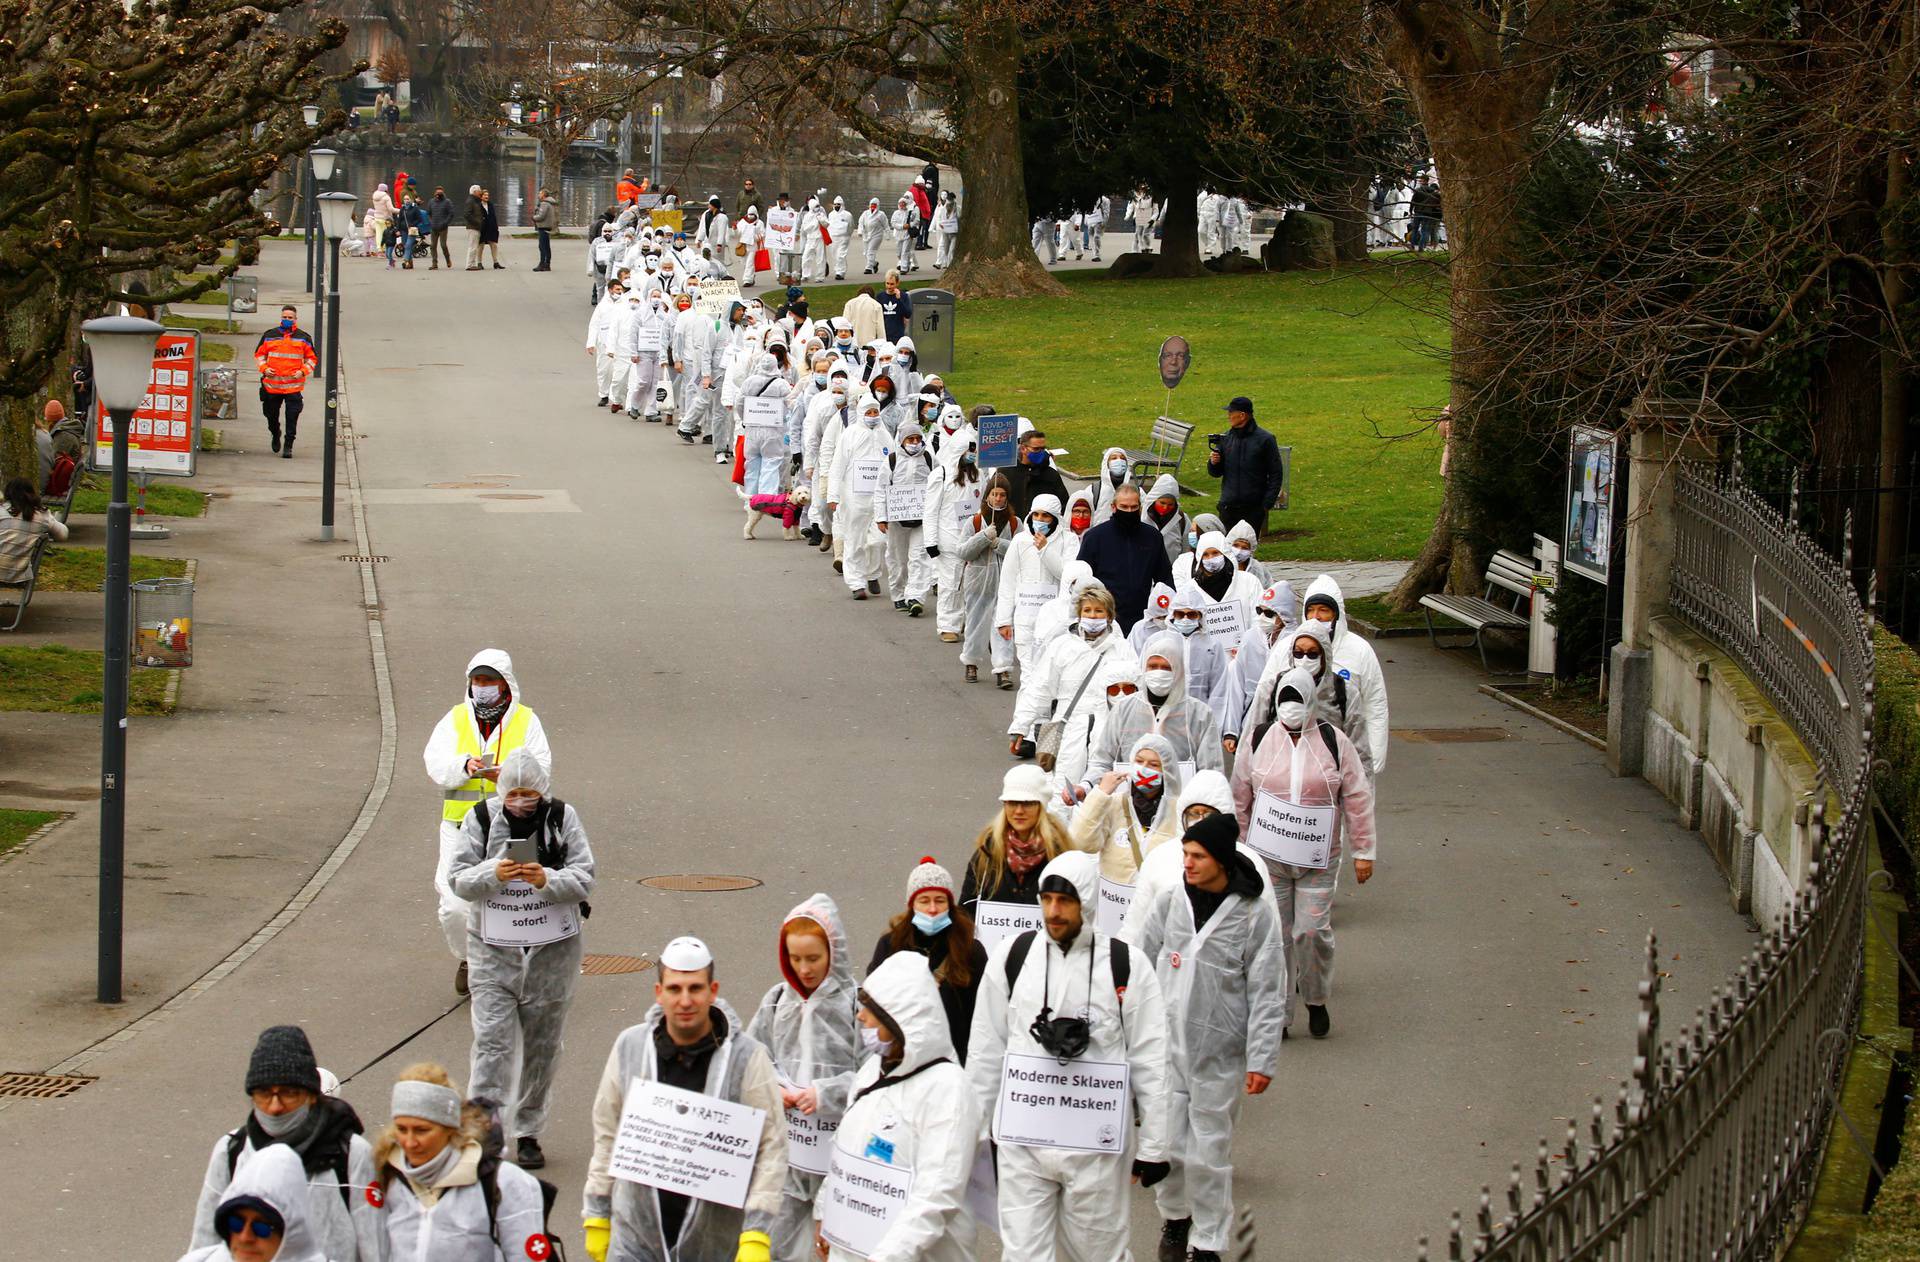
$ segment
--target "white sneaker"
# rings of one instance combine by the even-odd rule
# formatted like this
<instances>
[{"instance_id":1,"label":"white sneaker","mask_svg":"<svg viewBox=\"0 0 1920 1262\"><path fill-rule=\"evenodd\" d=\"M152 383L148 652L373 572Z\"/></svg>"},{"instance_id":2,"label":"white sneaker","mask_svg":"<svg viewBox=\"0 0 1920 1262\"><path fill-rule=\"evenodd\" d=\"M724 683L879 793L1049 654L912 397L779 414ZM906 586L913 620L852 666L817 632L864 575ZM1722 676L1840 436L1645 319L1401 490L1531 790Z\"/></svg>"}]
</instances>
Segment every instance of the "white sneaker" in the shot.
<instances>
[{"instance_id":1,"label":"white sneaker","mask_svg":"<svg viewBox=\"0 0 1920 1262\"><path fill-rule=\"evenodd\" d=\"M715 453L715 464L726 464L732 459L731 454L725 451L720 451Z\"/></svg>"}]
</instances>

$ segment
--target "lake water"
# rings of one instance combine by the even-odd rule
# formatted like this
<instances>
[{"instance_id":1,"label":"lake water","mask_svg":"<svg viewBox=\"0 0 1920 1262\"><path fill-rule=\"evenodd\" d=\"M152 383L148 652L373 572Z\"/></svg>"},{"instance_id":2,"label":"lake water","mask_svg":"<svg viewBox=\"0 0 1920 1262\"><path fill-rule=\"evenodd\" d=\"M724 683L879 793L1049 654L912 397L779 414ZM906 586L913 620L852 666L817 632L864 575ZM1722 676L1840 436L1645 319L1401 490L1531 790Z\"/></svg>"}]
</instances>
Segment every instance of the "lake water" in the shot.
<instances>
[{"instance_id":1,"label":"lake water","mask_svg":"<svg viewBox=\"0 0 1920 1262\"><path fill-rule=\"evenodd\" d=\"M450 198L464 207L467 187L476 183L488 188L504 227L528 226L539 175L531 157L471 158L372 151L344 151L328 190L354 193L363 209L378 183L392 184L396 170L402 170L429 195L437 184L445 187ZM869 197L878 197L889 214L923 164L894 167L826 167L789 164L786 189L799 206L817 189L826 188L828 205L834 195L845 197L849 210L858 217ZM683 201L696 216L710 194L718 193L729 216L739 215L738 195L744 177L752 174L767 206L780 191L774 166L770 161L755 169L744 165L697 163L665 168L665 183L678 187ZM565 227L581 227L613 203L620 168L571 161L563 168L558 197ZM959 173L943 168L940 188L960 189ZM635 167L644 175L644 163Z\"/></svg>"}]
</instances>

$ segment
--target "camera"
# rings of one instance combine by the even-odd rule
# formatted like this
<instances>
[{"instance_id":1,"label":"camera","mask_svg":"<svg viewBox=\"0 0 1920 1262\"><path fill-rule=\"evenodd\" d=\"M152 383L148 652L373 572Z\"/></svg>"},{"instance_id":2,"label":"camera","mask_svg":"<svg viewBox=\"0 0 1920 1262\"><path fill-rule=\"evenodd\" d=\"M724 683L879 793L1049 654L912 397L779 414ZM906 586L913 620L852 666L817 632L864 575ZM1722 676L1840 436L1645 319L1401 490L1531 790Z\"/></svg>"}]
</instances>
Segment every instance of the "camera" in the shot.
<instances>
[{"instance_id":1,"label":"camera","mask_svg":"<svg viewBox=\"0 0 1920 1262\"><path fill-rule=\"evenodd\" d=\"M1210 451L1216 454L1221 453L1225 435L1216 433L1207 435L1207 445Z\"/></svg>"},{"instance_id":2,"label":"camera","mask_svg":"<svg viewBox=\"0 0 1920 1262\"><path fill-rule=\"evenodd\" d=\"M1090 1044L1090 1027L1087 1019L1075 1017L1051 1017L1051 1008L1047 1007L1034 1019L1029 1032L1045 1051L1064 1064L1085 1054Z\"/></svg>"}]
</instances>

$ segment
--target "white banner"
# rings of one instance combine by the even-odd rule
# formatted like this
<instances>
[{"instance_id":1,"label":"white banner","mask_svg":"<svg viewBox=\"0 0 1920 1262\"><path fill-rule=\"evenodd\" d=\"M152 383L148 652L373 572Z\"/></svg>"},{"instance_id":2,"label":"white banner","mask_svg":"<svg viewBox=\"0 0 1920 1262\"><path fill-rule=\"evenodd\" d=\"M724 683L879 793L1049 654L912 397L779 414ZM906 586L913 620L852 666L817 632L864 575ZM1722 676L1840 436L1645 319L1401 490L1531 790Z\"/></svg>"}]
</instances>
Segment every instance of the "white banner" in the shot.
<instances>
[{"instance_id":1,"label":"white banner","mask_svg":"<svg viewBox=\"0 0 1920 1262\"><path fill-rule=\"evenodd\" d=\"M836 1148L832 1151L831 1166L827 1175L824 1213L821 1220L821 1233L829 1243L865 1259L878 1251L895 1217L908 1201L913 1177L912 1169L846 1153Z\"/></svg>"},{"instance_id":2,"label":"white banner","mask_svg":"<svg viewBox=\"0 0 1920 1262\"><path fill-rule=\"evenodd\" d=\"M924 514L926 484L922 483L889 484L887 491L887 518L890 522L922 520Z\"/></svg>"},{"instance_id":3,"label":"white banner","mask_svg":"<svg viewBox=\"0 0 1920 1262\"><path fill-rule=\"evenodd\" d=\"M1129 1122L1128 1064L1073 1060L1062 1066L1055 1058L1007 1053L1004 1058L1001 1087L993 1128L994 1137L1001 1144L1118 1154L1125 1151Z\"/></svg>"},{"instance_id":4,"label":"white banner","mask_svg":"<svg viewBox=\"0 0 1920 1262\"><path fill-rule=\"evenodd\" d=\"M1036 616L1059 592L1057 584L1028 583L1020 586L1016 593L1016 603L1018 611L1027 614L1029 618Z\"/></svg>"},{"instance_id":5,"label":"white banner","mask_svg":"<svg viewBox=\"0 0 1920 1262\"><path fill-rule=\"evenodd\" d=\"M1020 904L980 900L975 904L974 913L976 941L989 952L1003 938L1016 935L1027 930L1043 930L1043 924L1040 909L1037 904Z\"/></svg>"},{"instance_id":6,"label":"white banner","mask_svg":"<svg viewBox=\"0 0 1920 1262\"><path fill-rule=\"evenodd\" d=\"M580 930L577 905L547 903L544 892L525 881L508 882L498 893L487 897L481 904L481 935L484 941L495 946L538 946L572 937Z\"/></svg>"},{"instance_id":7,"label":"white banner","mask_svg":"<svg viewBox=\"0 0 1920 1262\"><path fill-rule=\"evenodd\" d=\"M1101 877L1098 882L1097 909L1095 925L1097 931L1110 937L1121 937L1121 929L1135 893L1135 886Z\"/></svg>"},{"instance_id":8,"label":"white banner","mask_svg":"<svg viewBox=\"0 0 1920 1262\"><path fill-rule=\"evenodd\" d=\"M884 458L876 457L856 460L853 465L851 480L853 494L871 497L878 488L885 463Z\"/></svg>"},{"instance_id":9,"label":"white banner","mask_svg":"<svg viewBox=\"0 0 1920 1262\"><path fill-rule=\"evenodd\" d=\"M1328 865L1336 819L1336 805L1304 806L1289 802L1270 792L1258 791L1251 815L1248 844L1268 860L1322 871Z\"/></svg>"},{"instance_id":10,"label":"white banner","mask_svg":"<svg viewBox=\"0 0 1920 1262\"><path fill-rule=\"evenodd\" d=\"M744 427L750 430L776 430L784 427L784 397L749 396L742 399Z\"/></svg>"},{"instance_id":11,"label":"white banner","mask_svg":"<svg viewBox=\"0 0 1920 1262\"><path fill-rule=\"evenodd\" d=\"M636 331L636 348L642 354L657 353L662 349L663 333L659 325L655 324L641 325Z\"/></svg>"},{"instance_id":12,"label":"white banner","mask_svg":"<svg viewBox=\"0 0 1920 1262\"><path fill-rule=\"evenodd\" d=\"M799 248L796 238L800 212L793 208L782 209L777 205L766 212L767 238L768 248L776 252L796 252Z\"/></svg>"},{"instance_id":13,"label":"white banner","mask_svg":"<svg viewBox=\"0 0 1920 1262\"><path fill-rule=\"evenodd\" d=\"M1202 607L1203 627L1206 632L1216 637L1224 637L1228 644L1236 647L1245 629L1246 610L1243 601L1230 600Z\"/></svg>"},{"instance_id":14,"label":"white banner","mask_svg":"<svg viewBox=\"0 0 1920 1262\"><path fill-rule=\"evenodd\" d=\"M735 1208L742 1207L747 1196L765 1116L762 1110L637 1077L630 1082L610 1162L610 1171L615 1177Z\"/></svg>"},{"instance_id":15,"label":"white banner","mask_svg":"<svg viewBox=\"0 0 1920 1262\"><path fill-rule=\"evenodd\" d=\"M741 293L739 281L731 278L723 280L704 280L699 289L699 295L696 301L696 309L703 315L714 317L724 317L731 303L740 299Z\"/></svg>"}]
</instances>

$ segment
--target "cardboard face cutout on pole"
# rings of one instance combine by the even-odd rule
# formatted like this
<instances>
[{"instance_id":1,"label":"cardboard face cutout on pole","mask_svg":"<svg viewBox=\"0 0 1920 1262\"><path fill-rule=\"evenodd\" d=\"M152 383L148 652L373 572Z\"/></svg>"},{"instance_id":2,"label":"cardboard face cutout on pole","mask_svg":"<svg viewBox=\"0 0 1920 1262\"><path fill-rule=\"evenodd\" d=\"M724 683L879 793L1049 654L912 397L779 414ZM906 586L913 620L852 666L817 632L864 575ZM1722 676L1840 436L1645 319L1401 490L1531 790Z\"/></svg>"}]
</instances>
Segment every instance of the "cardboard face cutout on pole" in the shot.
<instances>
[{"instance_id":1,"label":"cardboard face cutout on pole","mask_svg":"<svg viewBox=\"0 0 1920 1262\"><path fill-rule=\"evenodd\" d=\"M1174 335L1165 339L1159 351L1158 362L1160 377L1164 386L1170 391L1179 385L1191 366L1192 356L1189 343L1183 336Z\"/></svg>"}]
</instances>

